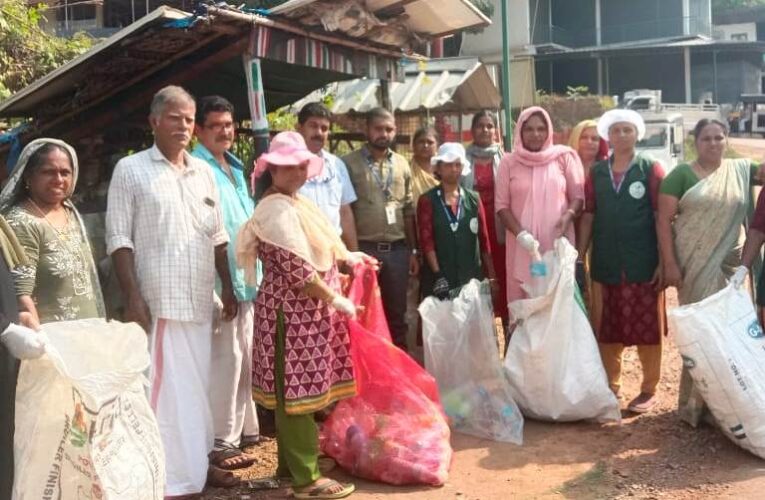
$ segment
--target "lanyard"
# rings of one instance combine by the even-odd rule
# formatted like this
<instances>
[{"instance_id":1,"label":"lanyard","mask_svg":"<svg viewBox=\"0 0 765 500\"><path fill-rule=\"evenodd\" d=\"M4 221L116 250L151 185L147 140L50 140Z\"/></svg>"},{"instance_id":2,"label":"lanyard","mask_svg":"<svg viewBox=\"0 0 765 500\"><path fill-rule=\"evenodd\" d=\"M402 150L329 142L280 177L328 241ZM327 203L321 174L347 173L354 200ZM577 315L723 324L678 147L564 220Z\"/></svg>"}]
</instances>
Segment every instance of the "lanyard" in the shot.
<instances>
[{"instance_id":1,"label":"lanyard","mask_svg":"<svg viewBox=\"0 0 765 500\"><path fill-rule=\"evenodd\" d=\"M444 195L440 188L437 193L441 202L442 207L445 213L450 226L452 232L456 232L458 229L459 223L462 213L462 205L461 201L462 197L462 190L461 187L458 194L457 205L457 215L453 214L450 207L446 204Z\"/></svg>"},{"instance_id":2,"label":"lanyard","mask_svg":"<svg viewBox=\"0 0 765 500\"><path fill-rule=\"evenodd\" d=\"M393 165L389 165L389 170L387 178L384 183L382 179L381 179L379 170L377 164L371 158L367 158L367 165L373 176L377 185L382 192L386 199L386 201L391 201L391 189L393 182ZM385 162L390 161L386 159Z\"/></svg>"},{"instance_id":3,"label":"lanyard","mask_svg":"<svg viewBox=\"0 0 765 500\"><path fill-rule=\"evenodd\" d=\"M622 185L633 165L634 155L627 169L624 171L622 176L617 185L615 181L613 171L613 155L608 161L608 165L611 182L612 185L617 194L619 193Z\"/></svg>"}]
</instances>

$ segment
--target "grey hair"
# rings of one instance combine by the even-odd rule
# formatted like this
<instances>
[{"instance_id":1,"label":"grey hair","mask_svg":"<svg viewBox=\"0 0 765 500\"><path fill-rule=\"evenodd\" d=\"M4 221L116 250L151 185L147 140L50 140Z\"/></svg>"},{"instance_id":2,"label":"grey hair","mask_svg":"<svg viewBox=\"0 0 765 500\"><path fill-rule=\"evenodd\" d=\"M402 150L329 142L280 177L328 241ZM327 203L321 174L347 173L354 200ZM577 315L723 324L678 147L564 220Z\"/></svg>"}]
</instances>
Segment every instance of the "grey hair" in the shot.
<instances>
[{"instance_id":1,"label":"grey hair","mask_svg":"<svg viewBox=\"0 0 765 500\"><path fill-rule=\"evenodd\" d=\"M168 85L157 92L153 97L150 108L150 116L155 117L160 117L168 103L191 103L196 105L196 102L193 96L182 87L174 85Z\"/></svg>"}]
</instances>

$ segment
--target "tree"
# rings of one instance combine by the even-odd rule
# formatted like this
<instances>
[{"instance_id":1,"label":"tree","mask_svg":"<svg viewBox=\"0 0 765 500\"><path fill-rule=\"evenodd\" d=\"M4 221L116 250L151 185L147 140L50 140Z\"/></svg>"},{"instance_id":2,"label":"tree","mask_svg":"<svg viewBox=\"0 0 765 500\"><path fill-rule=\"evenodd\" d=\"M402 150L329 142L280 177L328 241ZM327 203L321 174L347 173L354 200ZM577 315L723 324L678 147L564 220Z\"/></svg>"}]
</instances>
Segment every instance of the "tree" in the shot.
<instances>
[{"instance_id":1,"label":"tree","mask_svg":"<svg viewBox=\"0 0 765 500\"><path fill-rule=\"evenodd\" d=\"M26 0L0 0L0 100L4 99L90 48L94 39L81 32L70 39L57 37L46 33L39 25L45 6L29 7Z\"/></svg>"},{"instance_id":2,"label":"tree","mask_svg":"<svg viewBox=\"0 0 765 500\"><path fill-rule=\"evenodd\" d=\"M712 6L715 11L725 10L745 7L760 6L765 5L765 0L712 0Z\"/></svg>"}]
</instances>

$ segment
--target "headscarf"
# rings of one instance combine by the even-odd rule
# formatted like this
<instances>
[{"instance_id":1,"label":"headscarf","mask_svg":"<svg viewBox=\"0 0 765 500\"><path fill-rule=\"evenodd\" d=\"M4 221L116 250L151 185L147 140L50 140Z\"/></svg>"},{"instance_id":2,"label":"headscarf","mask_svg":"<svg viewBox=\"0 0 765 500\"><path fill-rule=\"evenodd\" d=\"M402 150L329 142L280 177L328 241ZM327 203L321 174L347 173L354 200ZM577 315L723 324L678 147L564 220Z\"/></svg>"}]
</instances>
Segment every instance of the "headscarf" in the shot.
<instances>
[{"instance_id":1,"label":"headscarf","mask_svg":"<svg viewBox=\"0 0 765 500\"><path fill-rule=\"evenodd\" d=\"M72 170L72 182L63 205L71 211L77 222L81 237L88 250L90 276L96 299L97 309L100 317L105 317L105 308L98 275L86 230L82 219L78 211L69 199L74 192L79 172L78 158L75 151L70 145L63 141L51 138L40 138L32 141L24 147L6 185L0 193L0 212L6 212L18 199L21 192L25 189L23 180L25 171L33 154L48 143L59 146L66 151L70 159Z\"/></svg>"},{"instance_id":2,"label":"headscarf","mask_svg":"<svg viewBox=\"0 0 765 500\"><path fill-rule=\"evenodd\" d=\"M583 131L589 128L595 128L597 132L598 123L594 120L588 119L580 122L574 127L569 138L568 145L573 149L578 152L581 135ZM608 158L609 148L607 141L599 136L599 148L596 154L595 161L601 161Z\"/></svg>"},{"instance_id":3,"label":"headscarf","mask_svg":"<svg viewBox=\"0 0 765 500\"><path fill-rule=\"evenodd\" d=\"M577 153L568 146L553 144L553 126L549 114L543 108L534 106L523 111L519 117L514 132L514 150L503 161L503 167L510 171L523 168L530 168L531 178L530 188L518 220L520 226L532 233L540 243L543 251L551 250L553 243L553 228L562 215L562 211L558 211L556 207L560 206L559 192L549 188L550 176L554 169L579 168L583 177L583 169ZM524 145L522 139L523 124L534 114L541 114L547 125L548 136L540 151L529 151ZM508 264L511 276L522 282L528 281L530 257L526 251L517 251L513 262ZM573 229L570 229L569 239L573 242ZM497 205L496 209L509 208Z\"/></svg>"},{"instance_id":4,"label":"headscarf","mask_svg":"<svg viewBox=\"0 0 765 500\"><path fill-rule=\"evenodd\" d=\"M524 110L518 118L514 132L513 150L510 154L512 163L517 163L529 167L544 165L548 164L556 159L561 155L575 153L570 147L562 145L553 145L553 133L554 131L551 118L546 110L537 106L533 106ZM548 134L544 144L539 151L531 151L527 149L523 143L522 136L523 125L529 120L531 115L541 114L547 126Z\"/></svg>"},{"instance_id":5,"label":"headscarf","mask_svg":"<svg viewBox=\"0 0 765 500\"><path fill-rule=\"evenodd\" d=\"M238 265L245 270L246 281L250 284L256 284L256 265L259 243L265 242L293 253L305 261L318 272L327 272L336 260L346 260L348 251L334 228L317 206L301 195L292 197L281 194L270 194L259 201L251 218L239 231L236 242L236 257Z\"/></svg>"},{"instance_id":6,"label":"headscarf","mask_svg":"<svg viewBox=\"0 0 765 500\"><path fill-rule=\"evenodd\" d=\"M23 176L30 158L39 149L48 144L58 145L66 151L70 159L72 166L72 181L70 189L66 194L68 199L73 194L77 181L79 172L78 159L75 151L70 145L63 141L51 138L40 138L32 141L24 147L10 176L7 183L0 193L0 211L5 212L18 199L18 195L24 190Z\"/></svg>"}]
</instances>

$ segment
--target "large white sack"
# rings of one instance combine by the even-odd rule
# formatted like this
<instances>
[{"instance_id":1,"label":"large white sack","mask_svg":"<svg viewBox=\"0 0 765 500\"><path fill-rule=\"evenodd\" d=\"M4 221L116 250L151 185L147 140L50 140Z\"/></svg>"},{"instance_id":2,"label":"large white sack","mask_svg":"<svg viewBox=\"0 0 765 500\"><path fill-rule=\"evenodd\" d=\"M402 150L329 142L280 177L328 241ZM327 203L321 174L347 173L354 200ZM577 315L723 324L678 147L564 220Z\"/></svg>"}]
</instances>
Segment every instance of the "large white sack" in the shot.
<instances>
[{"instance_id":1,"label":"large white sack","mask_svg":"<svg viewBox=\"0 0 765 500\"><path fill-rule=\"evenodd\" d=\"M46 355L37 360L22 362L17 385L14 447L15 465L13 499L21 500L97 498L107 500L162 500L165 480L164 455L157 424L146 398L144 372L150 364L146 334L138 325L91 319L44 324L43 330L50 340Z\"/></svg>"},{"instance_id":2,"label":"large white sack","mask_svg":"<svg viewBox=\"0 0 765 500\"><path fill-rule=\"evenodd\" d=\"M511 302L508 307L518 324L510 340L504 363L511 385L512 394L525 416L541 420L570 421L589 419L601 422L621 420L619 401L610 389L594 335L576 286L574 273L577 252L564 237L554 242L554 249L542 256L547 268L547 276L534 278L526 287L530 298Z\"/></svg>"},{"instance_id":3,"label":"large white sack","mask_svg":"<svg viewBox=\"0 0 765 500\"><path fill-rule=\"evenodd\" d=\"M522 444L523 418L511 395L508 382L502 370L496 339L490 293L488 284L474 279L464 286L455 300L440 301L434 297L426 298L418 308L422 318L425 361L426 368L436 379L444 408L454 430L467 434L499 441Z\"/></svg>"},{"instance_id":4,"label":"large white sack","mask_svg":"<svg viewBox=\"0 0 765 500\"><path fill-rule=\"evenodd\" d=\"M765 340L750 295L744 288L736 289L732 284L700 302L676 308L669 312L669 319L673 326L678 347L695 385L725 434L736 444L765 459Z\"/></svg>"}]
</instances>

